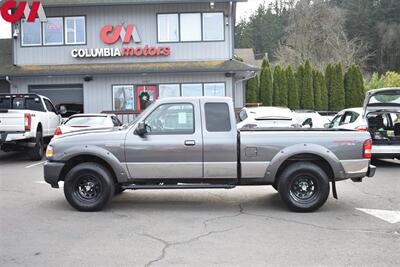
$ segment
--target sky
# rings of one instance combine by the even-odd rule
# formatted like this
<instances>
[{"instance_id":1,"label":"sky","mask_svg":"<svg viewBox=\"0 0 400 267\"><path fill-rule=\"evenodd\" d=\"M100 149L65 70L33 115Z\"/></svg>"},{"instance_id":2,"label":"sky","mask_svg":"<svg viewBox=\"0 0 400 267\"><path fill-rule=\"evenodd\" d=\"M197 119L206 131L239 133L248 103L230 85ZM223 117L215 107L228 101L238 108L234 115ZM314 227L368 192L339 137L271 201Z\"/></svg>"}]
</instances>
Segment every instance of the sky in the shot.
<instances>
[{"instance_id":1,"label":"sky","mask_svg":"<svg viewBox=\"0 0 400 267\"><path fill-rule=\"evenodd\" d=\"M238 20L242 18L245 18L252 14L259 4L260 4L265 0L248 0L248 2L238 4L237 9ZM11 32L9 23L5 22L0 15L0 39L9 38L11 38ZM266 2L270 2L270 0L266 0Z\"/></svg>"}]
</instances>

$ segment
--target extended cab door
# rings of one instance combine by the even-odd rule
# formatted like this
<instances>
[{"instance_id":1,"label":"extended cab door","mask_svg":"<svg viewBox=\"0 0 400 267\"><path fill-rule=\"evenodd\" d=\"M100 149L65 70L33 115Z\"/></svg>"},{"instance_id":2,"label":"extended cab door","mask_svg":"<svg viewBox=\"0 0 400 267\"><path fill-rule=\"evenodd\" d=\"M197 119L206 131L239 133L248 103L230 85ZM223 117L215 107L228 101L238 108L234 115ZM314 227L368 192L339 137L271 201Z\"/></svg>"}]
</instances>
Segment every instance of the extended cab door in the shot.
<instances>
[{"instance_id":1,"label":"extended cab door","mask_svg":"<svg viewBox=\"0 0 400 267\"><path fill-rule=\"evenodd\" d=\"M228 98L205 98L201 100L203 132L204 160L204 179L237 179L238 175L237 168L238 168L237 155L237 139L238 135L236 125L236 121L232 100Z\"/></svg>"},{"instance_id":2,"label":"extended cab door","mask_svg":"<svg viewBox=\"0 0 400 267\"><path fill-rule=\"evenodd\" d=\"M187 101L183 100L179 100L174 103L159 101L156 107L139 122L144 122L147 126L147 133L141 136L135 133L136 126L127 134L125 145L125 152L126 162L131 178L138 179L173 179L196 178L203 178L203 148L202 131L200 113L199 100Z\"/></svg>"}]
</instances>

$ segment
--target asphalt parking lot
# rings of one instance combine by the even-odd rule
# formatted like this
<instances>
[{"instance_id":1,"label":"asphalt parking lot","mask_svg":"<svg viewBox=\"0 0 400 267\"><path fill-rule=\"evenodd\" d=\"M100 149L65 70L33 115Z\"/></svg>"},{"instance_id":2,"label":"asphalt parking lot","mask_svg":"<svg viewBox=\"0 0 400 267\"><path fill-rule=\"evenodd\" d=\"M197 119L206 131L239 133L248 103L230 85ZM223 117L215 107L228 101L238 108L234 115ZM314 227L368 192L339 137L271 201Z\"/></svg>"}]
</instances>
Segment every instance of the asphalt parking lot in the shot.
<instances>
[{"instance_id":1,"label":"asphalt parking lot","mask_svg":"<svg viewBox=\"0 0 400 267\"><path fill-rule=\"evenodd\" d=\"M71 208L65 200L62 190L51 189L42 179L42 164L28 161L23 153L9 154L0 153L0 242L1 266L165 266L169 265L190 266L295 266L318 265L340 266L347 265L378 266L400 266L400 223L388 220L385 211L400 211L400 161L377 161L378 170L375 177L366 179L361 183L346 181L338 184L339 201L330 197L326 205L316 213L302 214L289 212L281 202L278 194L270 187L242 187L229 190L207 190L133 191L117 196L105 211L94 213L80 213ZM385 210L369 214L359 209ZM375 217L381 213L383 219Z\"/></svg>"}]
</instances>

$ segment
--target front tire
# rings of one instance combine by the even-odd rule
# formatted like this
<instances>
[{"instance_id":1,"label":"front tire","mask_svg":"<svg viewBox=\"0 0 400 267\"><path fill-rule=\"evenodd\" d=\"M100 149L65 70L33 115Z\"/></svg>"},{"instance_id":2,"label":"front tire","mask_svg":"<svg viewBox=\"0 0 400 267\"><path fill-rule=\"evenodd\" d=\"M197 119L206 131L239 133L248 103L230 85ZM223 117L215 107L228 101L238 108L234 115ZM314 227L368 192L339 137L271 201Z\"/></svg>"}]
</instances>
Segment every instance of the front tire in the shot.
<instances>
[{"instance_id":1,"label":"front tire","mask_svg":"<svg viewBox=\"0 0 400 267\"><path fill-rule=\"evenodd\" d=\"M288 166L282 173L279 178L278 186L278 190L282 200L292 211L299 212L311 212L320 208L326 201L329 195L330 189L328 175L317 165L310 162L297 162Z\"/></svg>"},{"instance_id":2,"label":"front tire","mask_svg":"<svg viewBox=\"0 0 400 267\"><path fill-rule=\"evenodd\" d=\"M35 142L35 146L29 151L29 158L34 161L38 161L42 159L43 157L44 148L43 145L44 144L43 139L42 131L40 130L38 130L36 134Z\"/></svg>"},{"instance_id":3,"label":"front tire","mask_svg":"<svg viewBox=\"0 0 400 267\"><path fill-rule=\"evenodd\" d=\"M90 162L80 164L71 169L66 176L64 186L64 193L67 200L71 206L80 211L100 211L109 203L114 195L115 190L114 183L111 173L106 168L99 164Z\"/></svg>"}]
</instances>

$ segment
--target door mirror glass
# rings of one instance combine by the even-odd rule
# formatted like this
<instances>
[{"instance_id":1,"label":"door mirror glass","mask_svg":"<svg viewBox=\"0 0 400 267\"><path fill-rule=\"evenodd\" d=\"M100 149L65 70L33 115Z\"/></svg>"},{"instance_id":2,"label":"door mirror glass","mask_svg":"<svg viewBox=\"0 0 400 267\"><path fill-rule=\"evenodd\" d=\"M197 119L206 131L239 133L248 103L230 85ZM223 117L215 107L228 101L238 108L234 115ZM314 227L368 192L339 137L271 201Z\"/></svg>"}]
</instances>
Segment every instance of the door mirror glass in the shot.
<instances>
[{"instance_id":1,"label":"door mirror glass","mask_svg":"<svg viewBox=\"0 0 400 267\"><path fill-rule=\"evenodd\" d=\"M147 127L145 123L146 122L139 122L139 123L135 131L136 134L140 136L144 136L147 132Z\"/></svg>"},{"instance_id":2,"label":"door mirror glass","mask_svg":"<svg viewBox=\"0 0 400 267\"><path fill-rule=\"evenodd\" d=\"M313 127L313 123L311 118L309 118L305 120L302 124L303 127L307 127L311 128Z\"/></svg>"},{"instance_id":3,"label":"door mirror glass","mask_svg":"<svg viewBox=\"0 0 400 267\"><path fill-rule=\"evenodd\" d=\"M322 126L324 126L324 128L331 128L331 123L326 123Z\"/></svg>"}]
</instances>

